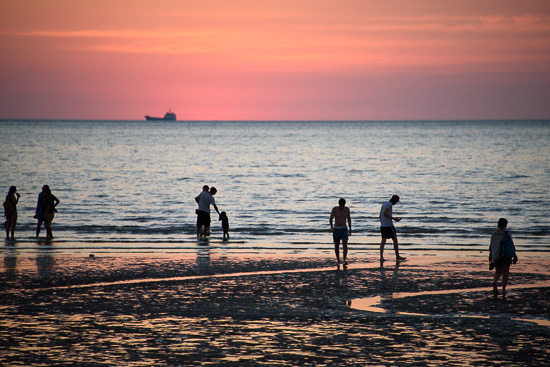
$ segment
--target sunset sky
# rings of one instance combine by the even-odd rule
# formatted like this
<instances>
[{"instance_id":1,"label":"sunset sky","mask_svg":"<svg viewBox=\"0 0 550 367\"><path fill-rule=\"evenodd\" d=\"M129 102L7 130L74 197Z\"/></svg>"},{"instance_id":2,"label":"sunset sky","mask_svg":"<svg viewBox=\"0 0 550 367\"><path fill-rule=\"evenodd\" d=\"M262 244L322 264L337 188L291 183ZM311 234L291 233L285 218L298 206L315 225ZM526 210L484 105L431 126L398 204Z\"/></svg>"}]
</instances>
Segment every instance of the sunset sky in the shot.
<instances>
[{"instance_id":1,"label":"sunset sky","mask_svg":"<svg viewBox=\"0 0 550 367\"><path fill-rule=\"evenodd\" d=\"M550 118L550 1L542 0L333 0L153 0L24 0L0 0L0 118L89 119L141 120L145 114L162 116L169 108L176 112L179 120L337 120L495 119Z\"/></svg>"}]
</instances>

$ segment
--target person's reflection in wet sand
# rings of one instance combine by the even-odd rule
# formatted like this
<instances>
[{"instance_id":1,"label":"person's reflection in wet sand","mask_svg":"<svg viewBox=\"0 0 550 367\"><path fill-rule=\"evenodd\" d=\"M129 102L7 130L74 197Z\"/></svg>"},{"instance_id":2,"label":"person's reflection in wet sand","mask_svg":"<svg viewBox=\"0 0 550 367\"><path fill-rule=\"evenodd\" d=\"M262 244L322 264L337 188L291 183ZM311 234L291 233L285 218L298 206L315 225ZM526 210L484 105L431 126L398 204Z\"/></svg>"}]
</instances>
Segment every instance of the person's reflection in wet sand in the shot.
<instances>
[{"instance_id":1,"label":"person's reflection in wet sand","mask_svg":"<svg viewBox=\"0 0 550 367\"><path fill-rule=\"evenodd\" d=\"M50 279L54 270L55 266L55 259L53 255L53 249L51 246L49 241L43 240L39 244L44 246L39 249L39 250L36 256L36 262L37 270L38 274L41 279Z\"/></svg>"},{"instance_id":2,"label":"person's reflection in wet sand","mask_svg":"<svg viewBox=\"0 0 550 367\"><path fill-rule=\"evenodd\" d=\"M16 277L17 269L17 253L15 249L11 249L7 248L5 249L4 258L4 267L5 275L7 279L13 279Z\"/></svg>"},{"instance_id":3,"label":"person's reflection in wet sand","mask_svg":"<svg viewBox=\"0 0 550 367\"><path fill-rule=\"evenodd\" d=\"M352 297L349 290L348 281L348 276L347 267L345 267L343 272L339 270L341 269L337 269L333 274L334 278L333 279L333 287L337 290L337 294L341 295L344 300L344 304L351 307L351 299Z\"/></svg>"},{"instance_id":4,"label":"person's reflection in wet sand","mask_svg":"<svg viewBox=\"0 0 550 367\"><path fill-rule=\"evenodd\" d=\"M199 243L197 253L197 265L196 269L199 274L206 274L210 272L210 247L208 243Z\"/></svg>"},{"instance_id":5,"label":"person's reflection in wet sand","mask_svg":"<svg viewBox=\"0 0 550 367\"><path fill-rule=\"evenodd\" d=\"M337 272L337 278L339 282L338 286L339 286L340 290L345 296L347 300L346 303L347 306L351 306L351 295L349 290L348 281L348 274L345 270L344 272Z\"/></svg>"},{"instance_id":6,"label":"person's reflection in wet sand","mask_svg":"<svg viewBox=\"0 0 550 367\"><path fill-rule=\"evenodd\" d=\"M395 292L396 286L398 280L398 276L400 261L396 260L391 277L387 279L386 272L391 270L389 269L384 269L384 261L380 261L381 286L380 295L382 299L393 299L393 293ZM392 307L390 304L388 310L391 313L393 313Z\"/></svg>"}]
</instances>

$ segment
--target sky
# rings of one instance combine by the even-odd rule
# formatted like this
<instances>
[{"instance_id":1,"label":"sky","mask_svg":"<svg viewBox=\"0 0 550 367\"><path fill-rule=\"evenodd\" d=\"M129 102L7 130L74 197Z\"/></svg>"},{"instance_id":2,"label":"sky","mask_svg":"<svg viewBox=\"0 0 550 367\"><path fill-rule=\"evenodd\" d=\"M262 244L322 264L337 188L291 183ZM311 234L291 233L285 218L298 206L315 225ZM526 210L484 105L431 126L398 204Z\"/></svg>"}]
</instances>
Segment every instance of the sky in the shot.
<instances>
[{"instance_id":1,"label":"sky","mask_svg":"<svg viewBox=\"0 0 550 367\"><path fill-rule=\"evenodd\" d=\"M163 116L171 107L180 120L429 120L454 119L550 119L550 0L234 0L0 0L0 119L100 119L143 120L145 115Z\"/></svg>"}]
</instances>

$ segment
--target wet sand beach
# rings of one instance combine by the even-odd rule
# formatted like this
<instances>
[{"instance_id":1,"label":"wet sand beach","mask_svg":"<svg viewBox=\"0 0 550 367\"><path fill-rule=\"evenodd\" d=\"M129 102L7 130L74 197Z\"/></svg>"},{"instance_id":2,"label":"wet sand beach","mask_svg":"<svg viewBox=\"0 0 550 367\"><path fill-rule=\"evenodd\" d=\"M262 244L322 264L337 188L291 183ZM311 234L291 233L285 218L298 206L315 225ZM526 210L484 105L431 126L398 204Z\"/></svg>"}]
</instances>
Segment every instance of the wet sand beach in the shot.
<instances>
[{"instance_id":1,"label":"wet sand beach","mask_svg":"<svg viewBox=\"0 0 550 367\"><path fill-rule=\"evenodd\" d=\"M493 366L547 366L550 361L550 260L545 253L520 254L520 262L512 267L507 299L493 299L491 290L492 276L484 253L411 253L407 261L397 264L389 260L381 266L374 252L351 260L349 268L337 270L332 254L213 254L206 256L179 254L62 254L41 253L12 255L4 252L1 276L0 325L0 365L5 366L99 365L128 366L289 366L304 365L327 366L342 365Z\"/></svg>"}]
</instances>

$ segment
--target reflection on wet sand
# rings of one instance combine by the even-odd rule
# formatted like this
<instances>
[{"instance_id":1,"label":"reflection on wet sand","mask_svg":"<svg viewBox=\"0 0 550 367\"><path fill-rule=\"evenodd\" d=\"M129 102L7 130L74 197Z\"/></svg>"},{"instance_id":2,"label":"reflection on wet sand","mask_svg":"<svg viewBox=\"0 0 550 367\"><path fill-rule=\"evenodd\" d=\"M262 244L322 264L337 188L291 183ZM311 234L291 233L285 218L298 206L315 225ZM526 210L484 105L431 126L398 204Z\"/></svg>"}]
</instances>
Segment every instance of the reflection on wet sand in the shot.
<instances>
[{"instance_id":1,"label":"reflection on wet sand","mask_svg":"<svg viewBox=\"0 0 550 367\"><path fill-rule=\"evenodd\" d=\"M16 276L17 268L17 254L16 249L6 247L4 253L4 269L6 276L8 279L12 279Z\"/></svg>"},{"instance_id":2,"label":"reflection on wet sand","mask_svg":"<svg viewBox=\"0 0 550 367\"><path fill-rule=\"evenodd\" d=\"M52 275L55 269L55 264L54 251L50 243L44 240L39 244L43 246L38 250L36 257L36 263L38 274L41 279L49 279Z\"/></svg>"},{"instance_id":3,"label":"reflection on wet sand","mask_svg":"<svg viewBox=\"0 0 550 367\"><path fill-rule=\"evenodd\" d=\"M526 265L513 277L519 283L533 286L514 286L506 303L492 300L488 291L476 287L487 274L485 261L454 261L447 266L412 263L380 268L377 263L354 264L344 271L335 271L332 258L269 258L229 257L221 259L210 254L207 248L199 247L196 256L187 257L64 257L60 255L39 261L51 265L48 278L42 278L37 269L18 266L19 276L13 281L1 282L0 317L0 364L5 365L171 365L175 366L228 365L286 366L305 365L397 365L410 364L426 366L453 365L546 365L548 358L547 342L550 337L550 328L514 320L523 316L547 318L549 275L528 271L532 267L540 267L538 260ZM356 309L358 299L377 296L392 296L393 313L373 313ZM482 309L489 318L456 317L455 315L475 315ZM423 316L411 316L400 311L417 312ZM478 293L463 290L481 289Z\"/></svg>"},{"instance_id":4,"label":"reflection on wet sand","mask_svg":"<svg viewBox=\"0 0 550 367\"><path fill-rule=\"evenodd\" d=\"M210 258L210 247L208 242L204 241L199 241L197 251L197 269L199 273L205 274L209 274Z\"/></svg>"}]
</instances>

